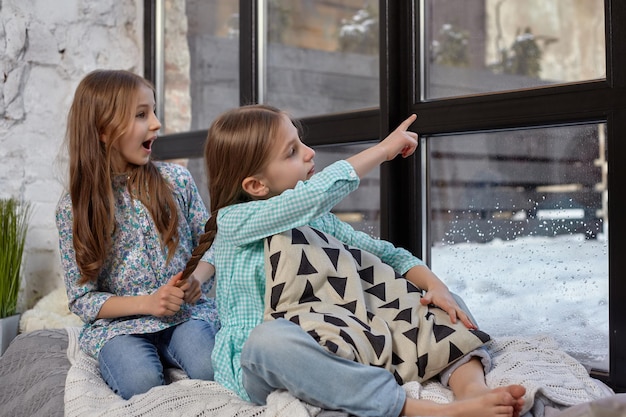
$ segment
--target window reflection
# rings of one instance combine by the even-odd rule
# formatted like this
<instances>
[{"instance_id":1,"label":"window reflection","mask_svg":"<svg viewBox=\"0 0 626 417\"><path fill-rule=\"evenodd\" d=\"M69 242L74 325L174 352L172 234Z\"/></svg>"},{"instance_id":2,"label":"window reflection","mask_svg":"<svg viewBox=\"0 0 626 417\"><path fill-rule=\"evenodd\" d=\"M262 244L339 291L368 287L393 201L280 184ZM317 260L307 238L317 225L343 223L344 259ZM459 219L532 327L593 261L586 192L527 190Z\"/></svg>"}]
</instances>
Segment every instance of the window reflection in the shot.
<instances>
[{"instance_id":1,"label":"window reflection","mask_svg":"<svg viewBox=\"0 0 626 417\"><path fill-rule=\"evenodd\" d=\"M266 79L262 81L266 87L264 101L286 110L296 117L326 114L379 106L378 65L378 1L348 0L337 1L319 0L267 0L267 48Z\"/></svg>"},{"instance_id":2,"label":"window reflection","mask_svg":"<svg viewBox=\"0 0 626 417\"><path fill-rule=\"evenodd\" d=\"M371 236L376 237L380 237L380 169L376 168L362 178L358 189L351 193L333 208L332 212L342 220L348 223L357 230L363 231ZM316 171L318 172L327 166L338 160L347 158L371 146L373 143L359 143L361 144L343 145L335 145L314 147L315 153Z\"/></svg>"},{"instance_id":3,"label":"window reflection","mask_svg":"<svg viewBox=\"0 0 626 417\"><path fill-rule=\"evenodd\" d=\"M607 167L604 124L594 124L428 138L429 214L432 269L456 292L463 296L482 328L493 336L531 336L541 333L550 335L568 352L584 364L608 371L608 262Z\"/></svg>"},{"instance_id":4,"label":"window reflection","mask_svg":"<svg viewBox=\"0 0 626 417\"><path fill-rule=\"evenodd\" d=\"M238 2L226 0L165 0L165 63L164 84L165 94L164 133L174 133L206 129L215 117L223 111L239 105L238 18Z\"/></svg>"},{"instance_id":5,"label":"window reflection","mask_svg":"<svg viewBox=\"0 0 626 417\"><path fill-rule=\"evenodd\" d=\"M605 53L604 0L553 0L548 2L541 0L425 0L426 49L425 53L426 71L424 83L427 98L438 98L533 87L561 83L568 83L605 78Z\"/></svg>"}]
</instances>

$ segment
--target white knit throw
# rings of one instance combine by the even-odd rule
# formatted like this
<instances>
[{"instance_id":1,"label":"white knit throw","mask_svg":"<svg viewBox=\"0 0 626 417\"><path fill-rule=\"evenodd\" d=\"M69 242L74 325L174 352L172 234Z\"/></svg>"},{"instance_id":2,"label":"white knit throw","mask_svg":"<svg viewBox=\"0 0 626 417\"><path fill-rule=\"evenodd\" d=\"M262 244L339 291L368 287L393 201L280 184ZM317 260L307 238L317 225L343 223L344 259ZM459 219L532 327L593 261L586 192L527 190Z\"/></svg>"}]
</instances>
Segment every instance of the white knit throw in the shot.
<instances>
[{"instance_id":1,"label":"white knit throw","mask_svg":"<svg viewBox=\"0 0 626 417\"><path fill-rule=\"evenodd\" d=\"M70 417L111 416L127 417L158 416L251 417L314 417L322 410L304 403L283 391L274 392L268 398L267 406L258 406L242 400L233 392L214 382L188 379L183 371L172 371L166 377L173 382L167 385L155 387L146 393L134 396L128 400L124 400L113 392L101 377L97 361L81 351L78 345L79 328L67 328L69 337L68 358L71 364L66 380L65 395L65 416Z\"/></svg>"},{"instance_id":2,"label":"white knit throw","mask_svg":"<svg viewBox=\"0 0 626 417\"><path fill-rule=\"evenodd\" d=\"M485 345L492 358L493 368L486 376L487 386L494 388L515 384L520 384L526 388L525 403L521 413L523 417L543 417L548 409L554 411L601 398L616 395L611 389L601 382L591 377L583 366L560 348L553 338L545 335L538 335L533 337L519 338L510 337L493 339ZM406 383L404 387L410 397L427 399L440 403L447 403L453 401L454 397L451 391L442 386L435 378L421 385L414 382Z\"/></svg>"},{"instance_id":3,"label":"white knit throw","mask_svg":"<svg viewBox=\"0 0 626 417\"><path fill-rule=\"evenodd\" d=\"M100 376L97 361L80 351L78 344L79 328L67 328L69 337L68 358L72 365L67 375L65 391L65 413L66 417L113 416L142 416L269 417L316 417L321 410L298 400L284 391L273 392L268 398L268 406L257 406L242 400L234 393L214 382L187 379L183 372L171 372L168 376L172 382L126 400L113 393ZM486 345L492 355L494 366L486 378L488 386L497 387L512 384L520 384L526 387L526 405L522 413L534 417L544 417L543 407L563 408L615 394L608 387L590 377L584 367L560 349L550 337L541 336L534 338L504 338L493 340ZM438 382L432 380L423 384L412 382L404 386L409 396L445 403L453 401L453 393Z\"/></svg>"}]
</instances>

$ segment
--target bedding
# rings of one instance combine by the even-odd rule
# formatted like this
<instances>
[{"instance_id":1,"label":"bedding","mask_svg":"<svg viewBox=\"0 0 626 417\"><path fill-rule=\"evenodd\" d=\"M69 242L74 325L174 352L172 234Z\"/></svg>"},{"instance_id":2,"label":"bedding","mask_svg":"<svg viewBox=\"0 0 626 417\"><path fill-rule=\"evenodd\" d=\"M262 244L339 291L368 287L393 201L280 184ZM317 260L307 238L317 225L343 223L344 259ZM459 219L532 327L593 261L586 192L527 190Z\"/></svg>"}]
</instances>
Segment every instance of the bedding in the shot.
<instances>
[{"instance_id":1,"label":"bedding","mask_svg":"<svg viewBox=\"0 0 626 417\"><path fill-rule=\"evenodd\" d=\"M95 361L78 350L78 328L72 326L72 318L61 320L63 328L42 328L51 324L45 321L45 309L50 308L66 316L67 300L62 291L58 293L64 296L36 306L38 320L14 339L0 359L0 417L65 416L151 416L172 415L236 417L252 416L265 417L348 417L345 413L319 409L303 403L284 392L275 392L268 398L268 407L258 407L239 399L235 394L212 382L189 380L180 372L169 370L171 383L125 401L113 393L100 377ZM487 376L488 386L519 383L527 387L527 406L523 417L626 417L626 394L615 394L602 383L589 377L584 367L560 349L554 340L547 336L539 335L533 338L498 338L484 344L493 357L494 368ZM452 393L435 380L422 383L412 382L403 385L409 396L441 402L452 401ZM59 308L48 306L59 303ZM58 317L53 320L57 326Z\"/></svg>"},{"instance_id":2,"label":"bedding","mask_svg":"<svg viewBox=\"0 0 626 417\"><path fill-rule=\"evenodd\" d=\"M190 380L179 370L168 369L169 385L157 387L142 395L137 395L126 401L112 392L100 376L96 361L78 349L78 336L80 329L74 326L62 329L42 329L18 335L0 359L0 417L65 416L161 416L165 415L254 417L348 417L345 413L320 409L301 402L283 392L273 393L268 400L268 405L263 407L247 403L216 383L208 381Z\"/></svg>"},{"instance_id":3,"label":"bedding","mask_svg":"<svg viewBox=\"0 0 626 417\"><path fill-rule=\"evenodd\" d=\"M235 417L252 416L266 416L348 417L345 413L322 410L303 404L283 391L272 394L267 407L258 407L239 400L234 394L212 382L189 380L174 372L170 376L173 381L169 386L158 387L140 397L125 401L111 392L99 376L93 360L77 350L78 328L42 329L19 335L0 358L0 417L121 415L130 416L170 415ZM559 349L555 342L545 335L523 340L513 338L492 340L485 345L495 358L493 371L487 375L488 385L521 381L528 389L528 399L533 405L522 417L626 417L626 394L615 394L602 383L589 377L583 367ZM452 393L436 382L430 381L423 384L412 382L403 386L410 396L441 402L452 400ZM528 358L535 358L534 362L528 364ZM571 407L558 403L577 404ZM163 407L171 412L162 412Z\"/></svg>"},{"instance_id":4,"label":"bedding","mask_svg":"<svg viewBox=\"0 0 626 417\"><path fill-rule=\"evenodd\" d=\"M68 333L62 329L43 329L21 334L14 339L0 359L0 415L4 417L60 417L64 415L64 396L66 375L71 365L67 357Z\"/></svg>"}]
</instances>

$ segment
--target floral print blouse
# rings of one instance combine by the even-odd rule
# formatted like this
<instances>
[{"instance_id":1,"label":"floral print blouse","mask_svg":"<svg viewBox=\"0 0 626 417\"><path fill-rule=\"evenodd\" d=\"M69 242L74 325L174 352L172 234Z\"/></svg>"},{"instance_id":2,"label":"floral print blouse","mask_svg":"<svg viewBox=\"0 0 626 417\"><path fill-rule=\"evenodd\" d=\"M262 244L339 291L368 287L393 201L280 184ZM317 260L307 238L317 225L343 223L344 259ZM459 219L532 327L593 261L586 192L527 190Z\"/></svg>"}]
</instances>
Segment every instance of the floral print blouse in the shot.
<instances>
[{"instance_id":1,"label":"floral print blouse","mask_svg":"<svg viewBox=\"0 0 626 417\"><path fill-rule=\"evenodd\" d=\"M124 296L147 295L155 292L174 275L183 270L194 248L198 243L208 217L207 211L192 177L188 170L180 165L161 162L154 162L162 176L172 185L174 196L179 208L179 244L170 262L166 265L167 251L162 248L158 230L148 210L140 201L133 199L127 188L125 175L114 177L113 188L116 204L115 211L116 229L113 234L111 251L104 264L96 282L89 282L82 285L77 284L81 277L75 258L72 230L72 207L69 193L63 195L56 209L56 222L59 233L59 246L70 310L83 319L84 325L80 337L81 349L95 358L106 341L117 335L153 333L178 324L192 318L203 319L214 323L218 329L219 324L215 300L204 296L194 305L184 303L176 314L166 317L144 316L134 316L111 319L96 319L97 315L105 301L113 295ZM213 282L213 278L203 286L204 294L208 293Z\"/></svg>"}]
</instances>

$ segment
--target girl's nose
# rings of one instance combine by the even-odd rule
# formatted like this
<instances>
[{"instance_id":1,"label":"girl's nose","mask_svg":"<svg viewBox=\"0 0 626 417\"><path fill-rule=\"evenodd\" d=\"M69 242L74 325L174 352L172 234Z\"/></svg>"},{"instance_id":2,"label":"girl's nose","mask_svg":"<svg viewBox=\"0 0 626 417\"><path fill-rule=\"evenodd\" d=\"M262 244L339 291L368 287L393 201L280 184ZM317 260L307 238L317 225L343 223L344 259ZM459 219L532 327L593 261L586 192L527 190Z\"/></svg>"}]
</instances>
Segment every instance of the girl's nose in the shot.
<instances>
[{"instance_id":1,"label":"girl's nose","mask_svg":"<svg viewBox=\"0 0 626 417\"><path fill-rule=\"evenodd\" d=\"M151 125L151 130L160 130L161 126L161 124L158 118L157 118L155 114L152 122Z\"/></svg>"},{"instance_id":2,"label":"girl's nose","mask_svg":"<svg viewBox=\"0 0 626 417\"><path fill-rule=\"evenodd\" d=\"M314 158L315 154L315 150L307 146L307 156L306 154L307 160L310 160Z\"/></svg>"}]
</instances>

